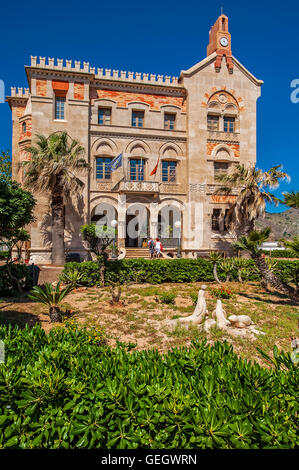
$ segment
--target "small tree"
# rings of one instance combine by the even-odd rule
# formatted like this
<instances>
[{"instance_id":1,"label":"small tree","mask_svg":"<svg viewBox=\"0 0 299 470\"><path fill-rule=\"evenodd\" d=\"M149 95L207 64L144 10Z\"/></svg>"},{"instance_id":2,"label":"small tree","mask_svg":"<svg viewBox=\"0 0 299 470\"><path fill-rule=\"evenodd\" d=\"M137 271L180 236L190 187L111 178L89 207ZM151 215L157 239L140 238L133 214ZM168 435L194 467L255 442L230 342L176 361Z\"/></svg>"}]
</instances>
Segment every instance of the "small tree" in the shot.
<instances>
[{"instance_id":1,"label":"small tree","mask_svg":"<svg viewBox=\"0 0 299 470\"><path fill-rule=\"evenodd\" d=\"M0 156L0 180L2 181L6 181L11 180L12 166L11 158L9 152L10 151L1 151Z\"/></svg>"},{"instance_id":2,"label":"small tree","mask_svg":"<svg viewBox=\"0 0 299 470\"><path fill-rule=\"evenodd\" d=\"M22 292L20 281L17 277L13 275L13 263L22 261L22 250L24 243L30 239L29 233L23 228L34 221L33 211L36 202L32 194L28 191L23 190L18 183L12 181L8 179L0 179L0 241L8 246L8 255L6 259L6 265L8 274L13 284L15 284L20 293ZM15 251L16 255L14 260Z\"/></svg>"},{"instance_id":3,"label":"small tree","mask_svg":"<svg viewBox=\"0 0 299 470\"><path fill-rule=\"evenodd\" d=\"M91 223L81 226L80 230L82 234L83 240L87 242L91 251L96 255L97 259L100 269L101 281L101 285L104 286L105 284L105 275L106 267L108 259L108 253L107 251L110 246L115 238L116 234L116 229L103 225Z\"/></svg>"},{"instance_id":4,"label":"small tree","mask_svg":"<svg viewBox=\"0 0 299 470\"><path fill-rule=\"evenodd\" d=\"M209 258L210 260L213 264L213 272L214 278L217 283L221 284L221 282L219 279L217 271L217 266L223 259L222 255L217 251L211 251L209 254Z\"/></svg>"}]
</instances>

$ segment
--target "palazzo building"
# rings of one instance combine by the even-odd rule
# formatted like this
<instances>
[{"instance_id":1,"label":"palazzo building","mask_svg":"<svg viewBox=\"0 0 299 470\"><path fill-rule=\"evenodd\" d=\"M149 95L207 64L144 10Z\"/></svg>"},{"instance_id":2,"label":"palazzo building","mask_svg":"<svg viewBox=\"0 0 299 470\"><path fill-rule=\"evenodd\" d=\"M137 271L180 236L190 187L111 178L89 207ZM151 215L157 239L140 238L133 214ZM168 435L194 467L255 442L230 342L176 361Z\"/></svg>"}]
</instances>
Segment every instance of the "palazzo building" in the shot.
<instances>
[{"instance_id":1,"label":"palazzo building","mask_svg":"<svg viewBox=\"0 0 299 470\"><path fill-rule=\"evenodd\" d=\"M227 15L221 15L210 31L206 57L187 70L182 70L179 77L174 77L91 67L88 62L77 62L31 57L31 65L25 67L29 88L13 88L7 100L11 108L13 125L12 149L13 178L22 183L24 176L19 162L30 158L25 149L34 143L37 134L49 135L54 132L65 131L85 148L85 157L91 168L90 174L82 177L85 184L82 194L67 199L65 206L65 237L67 253L75 253L85 260L88 255L80 234L80 225L108 217L117 221L118 247L140 248L147 237L161 237L164 248L170 252L180 243L183 256L195 256L200 252L212 249L226 250L233 239L225 224L226 213L236 195L219 194L215 177L219 172L227 172L230 166L237 163L256 164L256 104L263 82L254 77L232 54ZM51 213L47 194L37 195L36 220L31 226L30 259L36 263L51 263ZM136 225L137 237L131 236L127 229L133 219L142 213L142 224ZM111 173L110 162L122 153L122 166Z\"/></svg>"}]
</instances>

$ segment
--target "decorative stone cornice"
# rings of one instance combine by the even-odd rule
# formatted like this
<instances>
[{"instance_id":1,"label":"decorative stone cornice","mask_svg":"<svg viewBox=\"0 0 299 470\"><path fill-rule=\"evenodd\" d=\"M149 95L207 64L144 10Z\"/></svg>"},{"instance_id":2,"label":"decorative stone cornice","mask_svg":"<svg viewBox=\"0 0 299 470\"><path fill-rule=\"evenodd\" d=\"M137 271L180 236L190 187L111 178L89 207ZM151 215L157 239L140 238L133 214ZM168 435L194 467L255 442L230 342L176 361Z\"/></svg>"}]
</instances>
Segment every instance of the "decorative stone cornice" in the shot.
<instances>
[{"instance_id":1,"label":"decorative stone cornice","mask_svg":"<svg viewBox=\"0 0 299 470\"><path fill-rule=\"evenodd\" d=\"M101 130L91 130L89 135L96 136L100 136L104 138L106 137L111 138L111 137L116 138L136 139L149 140L156 140L168 142L171 141L175 141L186 142L188 137L158 135L156 134L148 134L121 132L114 132L112 131L108 132L108 131L104 132Z\"/></svg>"}]
</instances>

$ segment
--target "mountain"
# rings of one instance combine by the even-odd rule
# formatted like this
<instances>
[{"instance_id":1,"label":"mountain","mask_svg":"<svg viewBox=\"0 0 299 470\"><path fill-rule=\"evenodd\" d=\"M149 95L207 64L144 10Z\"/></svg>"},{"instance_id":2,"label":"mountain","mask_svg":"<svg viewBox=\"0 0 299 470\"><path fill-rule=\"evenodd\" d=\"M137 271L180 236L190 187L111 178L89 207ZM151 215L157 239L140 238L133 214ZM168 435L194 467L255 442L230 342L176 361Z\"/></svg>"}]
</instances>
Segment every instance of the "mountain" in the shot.
<instances>
[{"instance_id":1,"label":"mountain","mask_svg":"<svg viewBox=\"0 0 299 470\"><path fill-rule=\"evenodd\" d=\"M264 219L260 218L257 220L255 225L257 229L261 229L267 227L271 227L271 233L268 241L277 241L282 238L291 239L295 236L299 236L299 209L295 208L291 208L281 213L272 213L266 212Z\"/></svg>"}]
</instances>

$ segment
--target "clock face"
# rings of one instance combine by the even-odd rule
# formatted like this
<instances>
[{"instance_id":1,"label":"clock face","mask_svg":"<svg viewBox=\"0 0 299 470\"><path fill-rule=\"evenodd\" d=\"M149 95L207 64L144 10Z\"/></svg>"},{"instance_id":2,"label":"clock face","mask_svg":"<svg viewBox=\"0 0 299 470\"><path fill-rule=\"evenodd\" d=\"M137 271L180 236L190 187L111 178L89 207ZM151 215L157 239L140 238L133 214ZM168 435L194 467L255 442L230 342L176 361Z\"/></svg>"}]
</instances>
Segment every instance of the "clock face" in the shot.
<instances>
[{"instance_id":1,"label":"clock face","mask_svg":"<svg viewBox=\"0 0 299 470\"><path fill-rule=\"evenodd\" d=\"M228 44L228 39L226 37L222 37L220 40L220 44L224 47L226 47Z\"/></svg>"}]
</instances>

